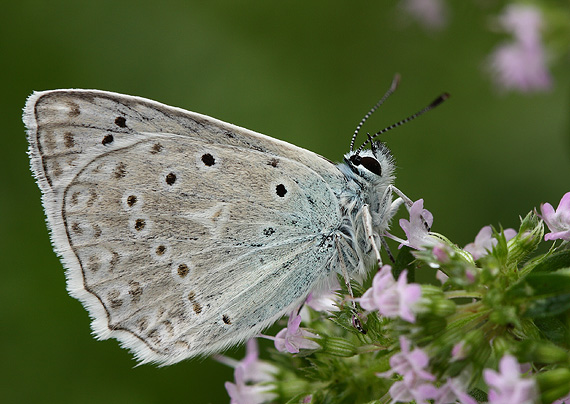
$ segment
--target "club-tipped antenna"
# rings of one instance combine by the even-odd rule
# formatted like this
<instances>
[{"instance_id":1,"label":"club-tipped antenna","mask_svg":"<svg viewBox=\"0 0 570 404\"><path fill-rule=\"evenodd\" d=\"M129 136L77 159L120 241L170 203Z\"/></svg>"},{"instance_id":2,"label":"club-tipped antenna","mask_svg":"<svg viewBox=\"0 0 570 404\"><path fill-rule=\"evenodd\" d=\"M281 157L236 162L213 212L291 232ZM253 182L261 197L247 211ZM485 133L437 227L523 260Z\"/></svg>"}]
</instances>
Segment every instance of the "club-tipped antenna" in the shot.
<instances>
[{"instance_id":1,"label":"club-tipped antenna","mask_svg":"<svg viewBox=\"0 0 570 404\"><path fill-rule=\"evenodd\" d=\"M351 140L350 151L352 151L354 146L355 140L361 128L366 121L385 101L397 88L400 80L400 74L395 74L390 87L388 91L384 95L365 115L357 126Z\"/></svg>"},{"instance_id":2,"label":"club-tipped antenna","mask_svg":"<svg viewBox=\"0 0 570 404\"><path fill-rule=\"evenodd\" d=\"M356 154L358 154L367 144L372 143L373 139L378 136L388 131L404 124L416 118L433 109L450 97L450 93L444 93L439 96L427 106L421 110L385 128L371 136L357 149Z\"/></svg>"}]
</instances>

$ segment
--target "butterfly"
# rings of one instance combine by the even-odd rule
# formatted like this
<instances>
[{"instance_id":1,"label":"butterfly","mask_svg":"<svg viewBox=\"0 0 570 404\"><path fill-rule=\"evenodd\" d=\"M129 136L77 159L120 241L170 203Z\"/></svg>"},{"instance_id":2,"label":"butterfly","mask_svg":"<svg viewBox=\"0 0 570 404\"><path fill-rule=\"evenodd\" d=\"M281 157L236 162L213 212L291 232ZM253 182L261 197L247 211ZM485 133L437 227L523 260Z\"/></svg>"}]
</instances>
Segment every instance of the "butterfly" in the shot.
<instances>
[{"instance_id":1,"label":"butterfly","mask_svg":"<svg viewBox=\"0 0 570 404\"><path fill-rule=\"evenodd\" d=\"M369 268L380 261L381 238L401 201L409 202L394 186L394 161L387 147L371 137L360 148L354 148L354 138L365 120L396 89L397 77L388 92L360 122L343 162L337 165L317 154L276 139L212 118L138 97L102 91L73 89L35 92L27 99L23 119L27 129L31 167L40 189L53 245L66 270L68 292L83 303L92 318L92 328L98 339L116 338L122 346L131 350L139 361L171 364L187 358L215 353L252 337L303 302L311 290L325 289L340 273L347 280L364 276ZM445 94L420 112L384 130L388 130L434 107L446 98Z\"/></svg>"}]
</instances>

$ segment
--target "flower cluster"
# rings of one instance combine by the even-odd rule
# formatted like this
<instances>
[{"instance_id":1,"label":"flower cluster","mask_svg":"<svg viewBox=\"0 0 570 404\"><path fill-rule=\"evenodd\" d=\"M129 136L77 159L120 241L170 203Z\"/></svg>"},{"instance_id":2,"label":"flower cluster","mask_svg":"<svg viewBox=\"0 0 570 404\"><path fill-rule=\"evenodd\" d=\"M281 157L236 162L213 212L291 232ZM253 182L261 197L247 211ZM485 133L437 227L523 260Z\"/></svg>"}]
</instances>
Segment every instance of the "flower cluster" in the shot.
<instances>
[{"instance_id":1,"label":"flower cluster","mask_svg":"<svg viewBox=\"0 0 570 404\"><path fill-rule=\"evenodd\" d=\"M411 323L415 322L414 305L421 297L421 288L419 284L407 284L407 270L402 271L396 283L392 271L391 266L387 265L380 269L373 280L372 287L364 293L362 297L358 299L362 308L366 310L376 310L382 315L389 318L401 318Z\"/></svg>"},{"instance_id":2,"label":"flower cluster","mask_svg":"<svg viewBox=\"0 0 570 404\"><path fill-rule=\"evenodd\" d=\"M444 404L570 403L570 191L562 199L556 209L546 203L523 218L519 229L496 230L489 226L483 228L471 243L461 249L445 237L431 231L433 217L419 199L409 207L410 219L399 221L407 239L385 234L402 245L393 265L384 265L363 285L351 283L352 297L342 279L331 293L310 296L304 308L292 312L285 327L273 337L261 335L275 343L269 351L270 361L259 360L256 342L248 342L246 356L241 362L219 355L218 360L235 368L234 381L225 383L232 404L281 402L296 403L387 403L404 402ZM415 273L429 268L437 269L441 287L435 282L417 283ZM540 242L553 242L546 253L535 255ZM362 326L354 327L355 307ZM545 235L544 224L551 231Z\"/></svg>"},{"instance_id":3,"label":"flower cluster","mask_svg":"<svg viewBox=\"0 0 570 404\"><path fill-rule=\"evenodd\" d=\"M220 355L214 357L218 361L234 368L234 373L235 383L226 382L225 386L231 400L231 404L260 404L270 401L277 396L270 391L274 388L266 383L274 380L273 376L278 370L275 366L267 362L259 360L259 354L257 340L253 339L247 342L246 349L246 354L243 360L239 361Z\"/></svg>"},{"instance_id":4,"label":"flower cluster","mask_svg":"<svg viewBox=\"0 0 570 404\"><path fill-rule=\"evenodd\" d=\"M545 91L552 87L552 78L548 67L557 59L563 59L569 50L570 22L570 11L567 2L549 2L542 0L534 0L523 2L507 1L500 14L489 17L490 23L485 28L496 31L498 35L507 35L508 39L496 46L487 58L485 65L487 71L493 76L498 88L523 92ZM400 0L398 6L404 21L414 21L429 31L443 30L448 24L452 10L453 2L442 0ZM484 14L490 9L481 2L475 2Z\"/></svg>"},{"instance_id":5,"label":"flower cluster","mask_svg":"<svg viewBox=\"0 0 570 404\"><path fill-rule=\"evenodd\" d=\"M498 20L500 28L513 35L513 41L502 44L495 49L490 58L490 68L494 73L498 84L507 89L518 89L524 91L542 90L550 88L551 80L546 64L546 57L541 37L541 31L543 24L543 18L538 7L514 4L508 6Z\"/></svg>"}]
</instances>

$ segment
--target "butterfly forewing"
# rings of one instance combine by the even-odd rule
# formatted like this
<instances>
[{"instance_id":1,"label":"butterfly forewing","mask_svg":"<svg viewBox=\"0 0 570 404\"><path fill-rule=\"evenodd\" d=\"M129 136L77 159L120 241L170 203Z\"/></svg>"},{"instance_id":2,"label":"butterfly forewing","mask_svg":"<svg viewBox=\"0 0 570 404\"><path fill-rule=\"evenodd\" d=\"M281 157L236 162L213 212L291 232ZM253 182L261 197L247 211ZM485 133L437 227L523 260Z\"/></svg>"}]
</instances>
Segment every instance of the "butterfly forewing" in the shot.
<instances>
[{"instance_id":1,"label":"butterfly forewing","mask_svg":"<svg viewBox=\"0 0 570 404\"><path fill-rule=\"evenodd\" d=\"M342 188L343 177L335 166L318 155L286 143L201 115L170 107L145 99L97 91L59 90L33 94L26 107L25 121L28 128L32 166L41 189L54 245L66 265L69 291L84 303L93 318L93 327L100 338L116 337L143 361L170 363L189 357L217 351L255 335L305 298L311 287L327 278L335 248L331 238L340 225L341 216L336 191Z\"/></svg>"}]
</instances>

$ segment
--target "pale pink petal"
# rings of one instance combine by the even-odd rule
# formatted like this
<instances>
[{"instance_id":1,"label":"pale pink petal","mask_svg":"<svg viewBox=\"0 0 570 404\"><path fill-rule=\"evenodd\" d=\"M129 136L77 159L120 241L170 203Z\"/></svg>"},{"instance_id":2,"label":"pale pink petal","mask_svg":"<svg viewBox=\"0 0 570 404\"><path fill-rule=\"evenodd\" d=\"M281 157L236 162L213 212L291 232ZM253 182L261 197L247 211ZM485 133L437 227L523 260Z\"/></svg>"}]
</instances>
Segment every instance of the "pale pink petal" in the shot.
<instances>
[{"instance_id":1,"label":"pale pink petal","mask_svg":"<svg viewBox=\"0 0 570 404\"><path fill-rule=\"evenodd\" d=\"M285 328L279 331L277 335L273 338L275 347L279 352L299 353L301 349L316 349L320 348L320 345L314 341L307 338L317 338L318 336L304 329L300 328L301 316L294 311L291 314L288 321L288 327Z\"/></svg>"},{"instance_id":2,"label":"pale pink petal","mask_svg":"<svg viewBox=\"0 0 570 404\"><path fill-rule=\"evenodd\" d=\"M512 239L517 235L517 231L513 229L509 228L504 230L504 234L506 241L508 241Z\"/></svg>"},{"instance_id":3,"label":"pale pink petal","mask_svg":"<svg viewBox=\"0 0 570 404\"><path fill-rule=\"evenodd\" d=\"M422 24L425 28L432 29L442 29L446 24L448 11L445 3L441 0L402 0L400 6L410 17Z\"/></svg>"},{"instance_id":4,"label":"pale pink petal","mask_svg":"<svg viewBox=\"0 0 570 404\"><path fill-rule=\"evenodd\" d=\"M477 401L467 393L467 387L463 380L459 378L451 378L447 380L445 384L441 386L438 390L437 398L434 400L434 404L445 404L454 403L457 401L462 404L477 404Z\"/></svg>"},{"instance_id":5,"label":"pale pink petal","mask_svg":"<svg viewBox=\"0 0 570 404\"><path fill-rule=\"evenodd\" d=\"M261 382L271 381L274 379L273 375L277 372L277 368L273 365L269 363L259 359L259 352L256 338L252 338L246 342L246 355L240 362L234 359L223 355L218 355L214 356L214 359L222 363L235 369L239 367L242 369L239 377L243 377L243 381L256 383Z\"/></svg>"},{"instance_id":6,"label":"pale pink petal","mask_svg":"<svg viewBox=\"0 0 570 404\"><path fill-rule=\"evenodd\" d=\"M436 279L438 279L443 285L449 278L445 273L440 270L439 269L436 273Z\"/></svg>"},{"instance_id":7,"label":"pale pink petal","mask_svg":"<svg viewBox=\"0 0 570 404\"><path fill-rule=\"evenodd\" d=\"M264 385L246 384L244 378L244 369L239 365L234 372L235 383L227 382L225 383L225 387L231 399L230 404L260 404L268 402L275 398L275 394L270 392L273 388L272 386Z\"/></svg>"},{"instance_id":8,"label":"pale pink petal","mask_svg":"<svg viewBox=\"0 0 570 404\"><path fill-rule=\"evenodd\" d=\"M521 377L520 366L514 357L510 355L504 355L499 362L499 372L489 369L483 370L483 375L485 382L489 385L490 389L488 396L490 404L507 404L511 403L530 404L534 403L537 397L537 388L534 379Z\"/></svg>"},{"instance_id":9,"label":"pale pink petal","mask_svg":"<svg viewBox=\"0 0 570 404\"><path fill-rule=\"evenodd\" d=\"M499 24L503 30L513 35L513 41L499 46L494 50L489 59L488 66L495 77L496 82L504 89L513 89L526 92L533 91L546 90L550 88L552 80L546 64L546 52L542 44L541 35L542 17L539 9L533 6L519 5L509 5L498 19Z\"/></svg>"},{"instance_id":10,"label":"pale pink petal","mask_svg":"<svg viewBox=\"0 0 570 404\"><path fill-rule=\"evenodd\" d=\"M430 234L428 229L433 225L433 215L427 210L423 208L423 199L419 199L413 203L410 209L410 220L402 219L399 222L400 226L405 232L407 239L405 243L400 244L400 248L404 245L417 249L424 249L427 247L432 247L440 243L438 240Z\"/></svg>"},{"instance_id":11,"label":"pale pink petal","mask_svg":"<svg viewBox=\"0 0 570 404\"><path fill-rule=\"evenodd\" d=\"M327 313L338 311L340 310L337 304L339 297L337 293L336 293L340 288L338 281L335 280L330 290L317 293L310 293L305 302L305 304L312 308L314 310L321 312L329 312Z\"/></svg>"},{"instance_id":12,"label":"pale pink petal","mask_svg":"<svg viewBox=\"0 0 570 404\"><path fill-rule=\"evenodd\" d=\"M356 299L365 310L378 310L381 315L391 318L395 318L399 317L409 322L415 322L415 313L414 315L415 303L421 298L421 288L419 284L407 284L407 271L403 271L397 282L394 279L389 265L385 265L374 277L372 287L365 292L361 298Z\"/></svg>"},{"instance_id":13,"label":"pale pink petal","mask_svg":"<svg viewBox=\"0 0 570 404\"><path fill-rule=\"evenodd\" d=\"M541 204L541 217L551 231L552 232L545 235L545 240L554 240L559 239L566 240L570 240L570 192L567 192L562 198L556 210L548 203Z\"/></svg>"}]
</instances>

